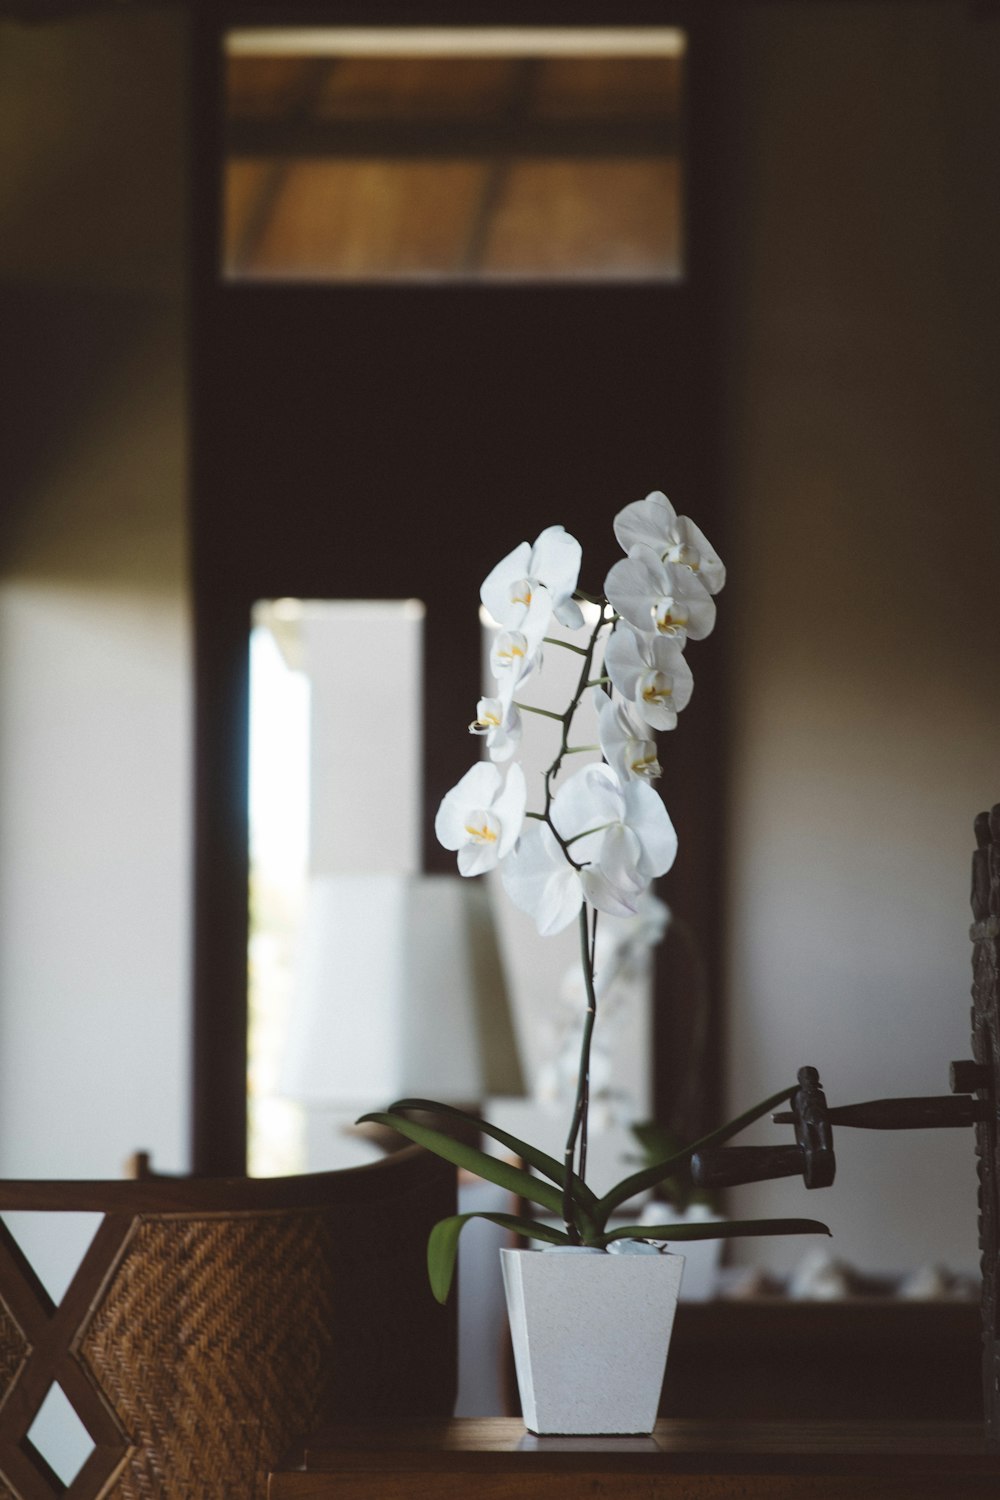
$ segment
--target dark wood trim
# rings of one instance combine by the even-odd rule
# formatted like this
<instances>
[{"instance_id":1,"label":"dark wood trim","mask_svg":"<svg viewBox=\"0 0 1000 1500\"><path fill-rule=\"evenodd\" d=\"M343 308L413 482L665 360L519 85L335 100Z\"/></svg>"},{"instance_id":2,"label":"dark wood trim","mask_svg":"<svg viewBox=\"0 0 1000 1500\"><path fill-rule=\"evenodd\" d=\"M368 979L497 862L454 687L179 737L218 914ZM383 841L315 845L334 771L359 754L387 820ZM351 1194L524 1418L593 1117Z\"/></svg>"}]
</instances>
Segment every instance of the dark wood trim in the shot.
<instances>
[{"instance_id":1,"label":"dark wood trim","mask_svg":"<svg viewBox=\"0 0 1000 1500\"><path fill-rule=\"evenodd\" d=\"M215 377L212 360L215 298L220 266L222 154L222 63L216 8L212 4L194 12L192 28L190 170L192 188L190 265L192 322L190 407L191 457L189 525L194 624L194 870L191 1164L195 1172L220 1175L242 1173L246 1167L246 1089L247 795L248 626L250 606L202 544L205 508L216 484L215 453L206 397Z\"/></svg>"},{"instance_id":2,"label":"dark wood trim","mask_svg":"<svg viewBox=\"0 0 1000 1500\"><path fill-rule=\"evenodd\" d=\"M629 119L602 121L524 121L420 120L403 124L393 121L284 120L233 120L226 133L226 147L231 155L242 157L324 158L367 157L402 159L425 158L478 158L502 154L512 160L534 157L585 158L627 157L658 158L676 151L676 134L669 121L648 122Z\"/></svg>"},{"instance_id":3,"label":"dark wood trim","mask_svg":"<svg viewBox=\"0 0 1000 1500\"><path fill-rule=\"evenodd\" d=\"M429 1427L335 1427L316 1433L288 1465L270 1476L270 1500L399 1500L416 1495L461 1500L472 1492L486 1500L572 1500L583 1492L630 1500L673 1500L682 1494L690 1500L798 1500L804 1493L818 1500L879 1500L906 1496L908 1500L966 1500L995 1493L999 1459L986 1451L982 1433L975 1424L884 1422L703 1422L678 1419L658 1421L651 1437L630 1439L590 1437L536 1438L512 1419L466 1419Z\"/></svg>"},{"instance_id":4,"label":"dark wood trim","mask_svg":"<svg viewBox=\"0 0 1000 1500\"><path fill-rule=\"evenodd\" d=\"M423 1193L437 1184L447 1185L454 1179L455 1168L415 1146L409 1146L358 1167L278 1178L150 1176L139 1180L0 1180L0 1213L11 1211L54 1212L100 1212L110 1214L211 1214L258 1213L382 1201L389 1203L399 1202L410 1192ZM16 1250L24 1276L24 1258Z\"/></svg>"}]
</instances>

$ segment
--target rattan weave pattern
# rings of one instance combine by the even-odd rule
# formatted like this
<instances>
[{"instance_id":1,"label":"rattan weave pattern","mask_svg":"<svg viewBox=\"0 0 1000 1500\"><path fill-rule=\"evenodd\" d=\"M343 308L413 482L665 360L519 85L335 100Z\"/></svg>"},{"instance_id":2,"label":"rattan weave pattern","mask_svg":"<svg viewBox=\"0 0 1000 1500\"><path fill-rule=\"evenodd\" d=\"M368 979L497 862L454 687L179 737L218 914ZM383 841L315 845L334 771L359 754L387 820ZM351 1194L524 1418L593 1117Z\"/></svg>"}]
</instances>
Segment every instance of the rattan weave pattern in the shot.
<instances>
[{"instance_id":1,"label":"rattan weave pattern","mask_svg":"<svg viewBox=\"0 0 1000 1500\"><path fill-rule=\"evenodd\" d=\"M0 1392L7 1392L10 1388L16 1373L27 1353L28 1345L20 1329L4 1305L0 1301ZM0 1500L15 1500L13 1493L0 1476Z\"/></svg>"},{"instance_id":2,"label":"rattan weave pattern","mask_svg":"<svg viewBox=\"0 0 1000 1500\"><path fill-rule=\"evenodd\" d=\"M122 1473L108 1493L108 1500L265 1500L267 1471L313 1419L322 1397L321 1376L333 1337L331 1298L333 1225L322 1211L268 1216L142 1219L84 1336L80 1352L134 1444Z\"/></svg>"},{"instance_id":3,"label":"rattan weave pattern","mask_svg":"<svg viewBox=\"0 0 1000 1500\"><path fill-rule=\"evenodd\" d=\"M27 1353L27 1343L22 1332L1 1301L0 1304L0 1391L7 1391L17 1370Z\"/></svg>"}]
</instances>

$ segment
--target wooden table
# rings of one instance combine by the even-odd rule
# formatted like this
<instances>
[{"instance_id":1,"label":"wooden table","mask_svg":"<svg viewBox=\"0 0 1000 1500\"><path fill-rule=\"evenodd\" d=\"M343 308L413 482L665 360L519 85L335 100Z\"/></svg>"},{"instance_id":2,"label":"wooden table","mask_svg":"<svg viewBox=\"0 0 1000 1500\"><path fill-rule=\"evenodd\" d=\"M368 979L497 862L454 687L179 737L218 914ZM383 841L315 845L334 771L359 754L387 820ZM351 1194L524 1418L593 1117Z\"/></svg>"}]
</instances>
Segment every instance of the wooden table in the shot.
<instances>
[{"instance_id":1,"label":"wooden table","mask_svg":"<svg viewBox=\"0 0 1000 1500\"><path fill-rule=\"evenodd\" d=\"M589 1500L863 1500L971 1500L1000 1494L1000 1455L987 1453L981 1424L897 1422L726 1422L670 1419L659 1422L652 1438L539 1438L526 1433L518 1419L457 1420L434 1427L332 1428L316 1434L289 1465L270 1475L268 1500Z\"/></svg>"}]
</instances>

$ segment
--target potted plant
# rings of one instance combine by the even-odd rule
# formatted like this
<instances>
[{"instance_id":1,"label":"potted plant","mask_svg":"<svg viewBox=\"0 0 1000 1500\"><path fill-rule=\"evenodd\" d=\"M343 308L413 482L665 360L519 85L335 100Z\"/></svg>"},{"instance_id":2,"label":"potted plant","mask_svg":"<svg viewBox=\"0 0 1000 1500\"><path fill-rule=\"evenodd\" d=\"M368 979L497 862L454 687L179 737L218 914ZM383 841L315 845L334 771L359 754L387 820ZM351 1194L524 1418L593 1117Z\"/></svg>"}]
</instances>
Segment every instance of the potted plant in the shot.
<instances>
[{"instance_id":1,"label":"potted plant","mask_svg":"<svg viewBox=\"0 0 1000 1500\"><path fill-rule=\"evenodd\" d=\"M548 527L531 546L524 541L492 569L481 587L481 601L499 627L490 653L496 692L480 700L470 731L485 740L486 753L443 798L434 826L441 844L456 852L460 874L471 877L499 868L506 893L546 937L577 922L586 1001L575 1095L561 1161L484 1120L471 1121L521 1164L489 1154L411 1115L424 1111L470 1123L470 1116L428 1099L403 1099L363 1119L385 1125L541 1210L541 1214L461 1214L440 1221L429 1236L428 1267L434 1294L443 1302L451 1287L460 1233L468 1219L482 1216L558 1253L503 1249L501 1255L525 1421L535 1432L630 1433L651 1431L656 1414L683 1260L666 1246L699 1239L763 1234L830 1233L824 1224L808 1219L610 1225L611 1215L630 1199L679 1174L696 1149L725 1140L793 1095L797 1084L781 1090L706 1137L631 1174L599 1198L586 1176L592 1040L604 981L597 937L600 918L634 916L649 887L674 861L678 842L667 810L652 784L659 772L655 735L673 730L693 690L685 646L710 634L726 570L700 530L656 491L618 513L613 526L625 556L612 565L598 598L579 591L581 545L560 526ZM540 671L545 650L569 650L580 658L576 689L563 710L528 706L518 695L525 678ZM554 750L531 808L524 773L516 759L524 714L530 710L552 722ZM577 746L573 723L585 699L596 696L600 746ZM601 752L578 771L566 768L583 748ZM563 640L549 634L554 618L578 640Z\"/></svg>"}]
</instances>

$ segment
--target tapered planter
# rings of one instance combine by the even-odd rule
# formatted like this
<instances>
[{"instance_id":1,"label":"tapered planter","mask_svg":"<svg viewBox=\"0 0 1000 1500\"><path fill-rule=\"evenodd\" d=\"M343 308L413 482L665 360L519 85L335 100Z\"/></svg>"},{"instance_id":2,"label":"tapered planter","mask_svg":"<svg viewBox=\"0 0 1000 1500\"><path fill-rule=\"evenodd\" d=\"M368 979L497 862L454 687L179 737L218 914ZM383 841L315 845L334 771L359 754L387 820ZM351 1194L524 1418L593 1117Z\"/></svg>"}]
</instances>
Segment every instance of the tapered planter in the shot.
<instances>
[{"instance_id":1,"label":"tapered planter","mask_svg":"<svg viewBox=\"0 0 1000 1500\"><path fill-rule=\"evenodd\" d=\"M651 1432L655 1422L683 1267L683 1257L675 1254L609 1254L598 1251L500 1250L518 1383L525 1425L536 1434L624 1435Z\"/></svg>"}]
</instances>

